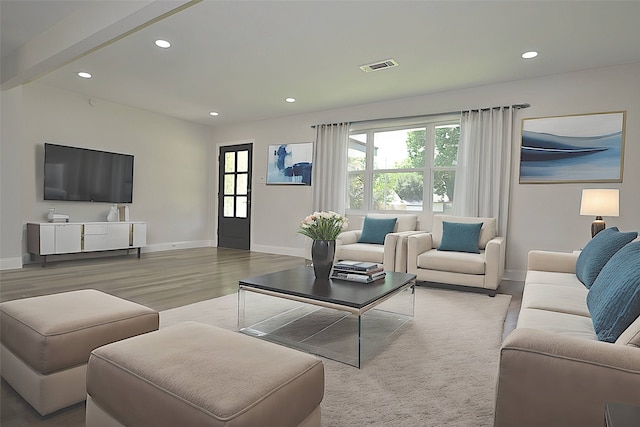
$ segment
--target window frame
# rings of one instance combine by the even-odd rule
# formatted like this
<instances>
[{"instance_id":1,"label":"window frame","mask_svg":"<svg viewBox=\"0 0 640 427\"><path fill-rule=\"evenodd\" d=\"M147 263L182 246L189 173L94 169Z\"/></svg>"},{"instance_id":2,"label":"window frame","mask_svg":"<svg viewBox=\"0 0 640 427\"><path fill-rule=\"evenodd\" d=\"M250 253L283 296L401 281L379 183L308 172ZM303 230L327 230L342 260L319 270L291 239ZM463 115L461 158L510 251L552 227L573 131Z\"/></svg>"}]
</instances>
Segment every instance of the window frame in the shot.
<instances>
[{"instance_id":1,"label":"window frame","mask_svg":"<svg viewBox=\"0 0 640 427\"><path fill-rule=\"evenodd\" d=\"M445 115L429 116L399 123L393 120L364 123L350 129L349 136L366 134L365 153L365 165L364 169L350 171L347 166L346 214L351 215L364 215L369 212L384 213L405 213L409 212L422 213L428 212L433 213L433 194L434 172L450 170L456 173L458 166L457 161L455 166L434 166L435 142L435 127L455 124L460 125L461 114L449 114ZM388 169L374 169L374 152L375 148L374 137L375 133L410 129L425 128L425 167L417 168ZM407 173L418 172L423 174L423 200L422 209L409 211L388 209L386 210L374 209L373 186L373 175L381 173ZM352 176L363 175L364 181L364 188L363 207L359 209L349 208L349 188Z\"/></svg>"}]
</instances>

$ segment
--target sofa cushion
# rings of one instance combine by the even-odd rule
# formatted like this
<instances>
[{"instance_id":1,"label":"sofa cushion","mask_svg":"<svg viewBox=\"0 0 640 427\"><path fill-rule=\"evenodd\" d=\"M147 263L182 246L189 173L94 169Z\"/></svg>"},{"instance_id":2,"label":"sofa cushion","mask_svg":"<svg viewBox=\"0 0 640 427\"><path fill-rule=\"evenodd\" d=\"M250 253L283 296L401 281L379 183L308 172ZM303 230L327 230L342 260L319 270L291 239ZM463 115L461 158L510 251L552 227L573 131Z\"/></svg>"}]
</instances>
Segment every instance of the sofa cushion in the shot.
<instances>
[{"instance_id":1,"label":"sofa cushion","mask_svg":"<svg viewBox=\"0 0 640 427\"><path fill-rule=\"evenodd\" d=\"M393 232L395 226L398 218L379 218L365 217L361 236L358 241L360 243L370 243L383 245L387 234Z\"/></svg>"},{"instance_id":2,"label":"sofa cushion","mask_svg":"<svg viewBox=\"0 0 640 427\"><path fill-rule=\"evenodd\" d=\"M588 291L584 286L566 286L553 284L531 283L525 287L522 299L521 307L551 311L590 317L590 314L586 302L586 298Z\"/></svg>"},{"instance_id":3,"label":"sofa cushion","mask_svg":"<svg viewBox=\"0 0 640 427\"><path fill-rule=\"evenodd\" d=\"M384 214L372 213L367 215L367 217L378 219L383 219L396 218L397 220L396 224L393 231L394 232L416 231L418 226L417 223L418 219L418 215L406 214Z\"/></svg>"},{"instance_id":4,"label":"sofa cushion","mask_svg":"<svg viewBox=\"0 0 640 427\"><path fill-rule=\"evenodd\" d=\"M602 341L609 342L615 342L618 338L640 315L640 241L627 245L614 254L603 268L591 287L587 296L587 302L598 338Z\"/></svg>"},{"instance_id":5,"label":"sofa cushion","mask_svg":"<svg viewBox=\"0 0 640 427\"><path fill-rule=\"evenodd\" d=\"M590 318L583 316L544 310L527 308L523 308L519 313L517 323L517 329L525 328L551 332L564 335L596 341L599 340L594 330L592 322Z\"/></svg>"},{"instance_id":6,"label":"sofa cushion","mask_svg":"<svg viewBox=\"0 0 640 427\"><path fill-rule=\"evenodd\" d=\"M617 227L611 227L600 232L587 243L578 257L576 264L576 276L587 288L591 287L601 270L613 255L624 246L635 239L639 233L635 232L619 232Z\"/></svg>"},{"instance_id":7,"label":"sofa cushion","mask_svg":"<svg viewBox=\"0 0 640 427\"><path fill-rule=\"evenodd\" d=\"M528 270L526 274L525 287L531 284L552 284L556 286L563 286L574 287L586 290L585 286L577 279L576 274L570 273Z\"/></svg>"},{"instance_id":8,"label":"sofa cushion","mask_svg":"<svg viewBox=\"0 0 640 427\"><path fill-rule=\"evenodd\" d=\"M638 348L640 348L640 315L620 336L616 341L616 344L626 345Z\"/></svg>"},{"instance_id":9,"label":"sofa cushion","mask_svg":"<svg viewBox=\"0 0 640 427\"><path fill-rule=\"evenodd\" d=\"M417 267L420 269L432 270L466 274L485 275L485 252L483 251L479 254L460 252L439 251L432 249L419 255L417 261Z\"/></svg>"},{"instance_id":10,"label":"sofa cushion","mask_svg":"<svg viewBox=\"0 0 640 427\"><path fill-rule=\"evenodd\" d=\"M458 223L443 221L443 233L441 242L438 248L441 251L450 251L474 253L479 253L478 242L482 223Z\"/></svg>"},{"instance_id":11,"label":"sofa cushion","mask_svg":"<svg viewBox=\"0 0 640 427\"><path fill-rule=\"evenodd\" d=\"M489 241L497 236L496 227L496 218L480 217L468 217L445 215L434 215L432 229L431 231L433 239L433 247L436 248L440 246L443 231L442 222L444 221L460 223L477 223L482 222L482 226L479 239L478 245L481 250L484 249Z\"/></svg>"}]
</instances>

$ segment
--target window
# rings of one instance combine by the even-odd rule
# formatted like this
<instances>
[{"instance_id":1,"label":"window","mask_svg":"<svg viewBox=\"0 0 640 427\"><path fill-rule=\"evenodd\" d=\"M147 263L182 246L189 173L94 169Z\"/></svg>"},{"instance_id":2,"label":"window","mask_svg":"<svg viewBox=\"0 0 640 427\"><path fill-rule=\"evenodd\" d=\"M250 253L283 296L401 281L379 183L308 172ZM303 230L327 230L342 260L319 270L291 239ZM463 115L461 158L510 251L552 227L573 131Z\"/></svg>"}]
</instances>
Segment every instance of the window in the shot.
<instances>
[{"instance_id":1,"label":"window","mask_svg":"<svg viewBox=\"0 0 640 427\"><path fill-rule=\"evenodd\" d=\"M449 117L430 118L418 123L362 129L352 129L348 149L348 192L347 209L352 212L357 211L372 211L401 210L422 211L426 209L440 213L450 213L453 206L453 195L460 128L459 117Z\"/></svg>"}]
</instances>

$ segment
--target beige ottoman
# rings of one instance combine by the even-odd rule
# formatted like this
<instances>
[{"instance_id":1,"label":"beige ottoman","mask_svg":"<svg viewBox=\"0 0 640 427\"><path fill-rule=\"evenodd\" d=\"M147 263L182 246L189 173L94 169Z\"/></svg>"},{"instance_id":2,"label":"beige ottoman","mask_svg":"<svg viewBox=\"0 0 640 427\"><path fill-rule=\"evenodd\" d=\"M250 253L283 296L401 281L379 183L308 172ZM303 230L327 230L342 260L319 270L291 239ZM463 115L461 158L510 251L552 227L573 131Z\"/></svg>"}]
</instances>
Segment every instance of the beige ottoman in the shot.
<instances>
[{"instance_id":1,"label":"beige ottoman","mask_svg":"<svg viewBox=\"0 0 640 427\"><path fill-rule=\"evenodd\" d=\"M101 347L93 351L89 360L87 375L87 404L86 427L137 426L171 427L180 426L265 426L320 426L320 406L324 392L324 369L322 361L314 356L234 332L195 322L185 322L150 333Z\"/></svg>"},{"instance_id":2,"label":"beige ottoman","mask_svg":"<svg viewBox=\"0 0 640 427\"><path fill-rule=\"evenodd\" d=\"M4 302L0 304L1 343L0 352L1 361L0 372L4 379L32 406L43 416L65 407L86 400L86 377L87 361L92 350L102 345L159 329L159 317L156 311L135 303L118 298L96 290L82 290Z\"/></svg>"}]
</instances>

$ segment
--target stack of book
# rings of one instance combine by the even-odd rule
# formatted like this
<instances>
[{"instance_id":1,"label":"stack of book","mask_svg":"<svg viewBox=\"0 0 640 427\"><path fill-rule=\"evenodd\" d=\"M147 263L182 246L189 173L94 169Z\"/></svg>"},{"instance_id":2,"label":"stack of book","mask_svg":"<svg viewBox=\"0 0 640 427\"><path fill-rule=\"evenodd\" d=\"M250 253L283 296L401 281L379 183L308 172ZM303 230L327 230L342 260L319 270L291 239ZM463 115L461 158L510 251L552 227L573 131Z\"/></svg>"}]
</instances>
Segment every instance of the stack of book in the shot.
<instances>
[{"instance_id":1,"label":"stack of book","mask_svg":"<svg viewBox=\"0 0 640 427\"><path fill-rule=\"evenodd\" d=\"M384 278L386 274L381 266L376 263L344 260L334 264L331 276L332 279L344 280L365 283L369 283Z\"/></svg>"}]
</instances>

